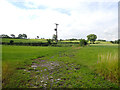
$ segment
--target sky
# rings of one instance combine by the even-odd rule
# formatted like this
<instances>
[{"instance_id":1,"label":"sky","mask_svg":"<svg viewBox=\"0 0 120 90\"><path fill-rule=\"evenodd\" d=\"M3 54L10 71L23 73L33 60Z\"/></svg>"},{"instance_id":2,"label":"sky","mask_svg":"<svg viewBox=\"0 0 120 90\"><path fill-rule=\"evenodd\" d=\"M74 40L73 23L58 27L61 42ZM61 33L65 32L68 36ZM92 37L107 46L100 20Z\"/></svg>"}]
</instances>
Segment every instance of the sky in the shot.
<instances>
[{"instance_id":1,"label":"sky","mask_svg":"<svg viewBox=\"0 0 120 90\"><path fill-rule=\"evenodd\" d=\"M66 39L75 38L79 39L82 38L87 39L86 35L93 34L97 35L97 39L104 39L109 41L118 39L118 0L0 0L0 34L8 34L6 35L14 34L17 36L24 33L27 34L28 38L35 38L38 36L41 38L52 38L53 34L55 34L55 23L58 23L58 39Z\"/></svg>"}]
</instances>

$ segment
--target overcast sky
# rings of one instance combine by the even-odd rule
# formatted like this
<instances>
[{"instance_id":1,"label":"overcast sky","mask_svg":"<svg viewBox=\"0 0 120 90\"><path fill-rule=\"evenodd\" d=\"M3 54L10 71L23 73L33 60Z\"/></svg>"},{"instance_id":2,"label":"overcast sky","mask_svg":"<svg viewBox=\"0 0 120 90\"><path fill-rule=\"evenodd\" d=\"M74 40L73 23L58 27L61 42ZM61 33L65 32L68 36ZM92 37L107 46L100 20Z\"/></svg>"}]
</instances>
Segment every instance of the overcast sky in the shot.
<instances>
[{"instance_id":1,"label":"overcast sky","mask_svg":"<svg viewBox=\"0 0 120 90\"><path fill-rule=\"evenodd\" d=\"M54 22L59 24L58 29L58 38L61 39L80 38L88 39L85 37L89 34L96 34L98 38L99 39L112 40L116 40L118 37L118 0L0 0L0 34L6 34L10 35L11 34L15 34L16 36L19 34L23 34L23 33L27 34L28 38L35 38L38 36L41 38L52 38L53 34L55 34L55 26Z\"/></svg>"}]
</instances>

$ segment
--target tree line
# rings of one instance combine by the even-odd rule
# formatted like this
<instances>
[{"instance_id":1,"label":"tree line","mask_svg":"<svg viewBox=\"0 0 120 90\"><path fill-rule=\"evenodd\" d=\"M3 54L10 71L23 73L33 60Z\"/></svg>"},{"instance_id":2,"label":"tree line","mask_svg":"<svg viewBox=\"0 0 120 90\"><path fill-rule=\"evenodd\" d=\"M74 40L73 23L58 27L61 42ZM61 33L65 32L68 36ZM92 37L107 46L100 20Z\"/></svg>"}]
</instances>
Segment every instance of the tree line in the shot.
<instances>
[{"instance_id":1,"label":"tree line","mask_svg":"<svg viewBox=\"0 0 120 90\"><path fill-rule=\"evenodd\" d=\"M120 39L114 41L110 41L111 43L116 44L120 44Z\"/></svg>"},{"instance_id":2,"label":"tree line","mask_svg":"<svg viewBox=\"0 0 120 90\"><path fill-rule=\"evenodd\" d=\"M5 34L1 34L0 37L1 38L10 38L23 39L27 39L27 34L20 34L16 37L14 34L10 34L10 36Z\"/></svg>"},{"instance_id":3,"label":"tree line","mask_svg":"<svg viewBox=\"0 0 120 90\"><path fill-rule=\"evenodd\" d=\"M95 44L96 38L97 40L97 35L93 34L89 34L88 36L87 34L87 40L80 38L82 39L77 39L73 38L71 39L67 39L67 41L72 41L79 40L80 42L80 46L83 46L88 44L89 41L91 45L92 44ZM16 37L14 34L10 34L10 36L6 35L7 34L2 34L1 36L0 34L0 38L10 38L23 39L27 39L27 35L25 34L20 34ZM56 38L56 35L54 34L52 38L53 39L47 39L48 44L52 44L54 40L55 42ZM120 39L114 41L110 41L111 43L116 44L120 44ZM106 42L106 40L103 40L99 39L96 41L101 41ZM61 38L60 41L63 41ZM13 41L14 42L9 42L11 43L15 42ZM36 37L39 38L39 36Z\"/></svg>"}]
</instances>

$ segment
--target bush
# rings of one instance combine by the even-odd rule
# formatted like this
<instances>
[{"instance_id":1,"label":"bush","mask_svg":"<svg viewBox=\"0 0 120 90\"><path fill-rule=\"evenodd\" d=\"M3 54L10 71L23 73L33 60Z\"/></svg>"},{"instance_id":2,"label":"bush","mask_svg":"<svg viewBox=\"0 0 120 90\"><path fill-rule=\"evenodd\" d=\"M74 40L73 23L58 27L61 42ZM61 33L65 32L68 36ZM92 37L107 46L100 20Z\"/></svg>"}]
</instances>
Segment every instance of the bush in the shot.
<instances>
[{"instance_id":1,"label":"bush","mask_svg":"<svg viewBox=\"0 0 120 90\"><path fill-rule=\"evenodd\" d=\"M60 41L63 41L61 38Z\"/></svg>"},{"instance_id":2,"label":"bush","mask_svg":"<svg viewBox=\"0 0 120 90\"><path fill-rule=\"evenodd\" d=\"M52 41L51 39L47 39L47 42L50 46Z\"/></svg>"},{"instance_id":3,"label":"bush","mask_svg":"<svg viewBox=\"0 0 120 90\"><path fill-rule=\"evenodd\" d=\"M10 40L10 41L11 46L14 42L13 40Z\"/></svg>"},{"instance_id":4,"label":"bush","mask_svg":"<svg viewBox=\"0 0 120 90\"><path fill-rule=\"evenodd\" d=\"M84 39L80 39L80 46L84 46L88 44L86 40Z\"/></svg>"}]
</instances>

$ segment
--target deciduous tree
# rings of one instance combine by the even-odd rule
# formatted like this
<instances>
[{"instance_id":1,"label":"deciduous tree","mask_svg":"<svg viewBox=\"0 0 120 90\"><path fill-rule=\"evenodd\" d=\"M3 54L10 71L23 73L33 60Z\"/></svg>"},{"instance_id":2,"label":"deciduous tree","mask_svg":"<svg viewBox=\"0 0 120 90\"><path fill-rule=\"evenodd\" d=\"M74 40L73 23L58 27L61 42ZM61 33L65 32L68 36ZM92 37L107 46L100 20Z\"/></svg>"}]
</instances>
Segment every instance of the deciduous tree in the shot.
<instances>
[{"instance_id":1,"label":"deciduous tree","mask_svg":"<svg viewBox=\"0 0 120 90\"><path fill-rule=\"evenodd\" d=\"M88 42L89 40L91 44L91 41L94 45L95 40L96 42L97 36L95 34L91 34L87 36L88 40Z\"/></svg>"},{"instance_id":2,"label":"deciduous tree","mask_svg":"<svg viewBox=\"0 0 120 90\"><path fill-rule=\"evenodd\" d=\"M13 34L10 35L12 36L10 37L15 38L15 35Z\"/></svg>"}]
</instances>

